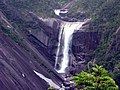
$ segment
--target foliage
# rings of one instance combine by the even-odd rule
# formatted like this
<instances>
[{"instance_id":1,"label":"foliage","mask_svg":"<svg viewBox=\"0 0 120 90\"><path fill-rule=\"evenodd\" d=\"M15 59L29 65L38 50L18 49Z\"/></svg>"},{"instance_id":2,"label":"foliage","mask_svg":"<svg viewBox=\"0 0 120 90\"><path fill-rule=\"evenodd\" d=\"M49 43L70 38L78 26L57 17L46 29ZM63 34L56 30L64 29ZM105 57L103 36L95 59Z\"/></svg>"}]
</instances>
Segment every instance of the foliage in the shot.
<instances>
[{"instance_id":1,"label":"foliage","mask_svg":"<svg viewBox=\"0 0 120 90\"><path fill-rule=\"evenodd\" d=\"M31 11L42 17L53 17L54 15L54 9L60 8L61 6L62 5L63 5L68 1L70 0L65 1L67 0L11 0L11 4L23 12Z\"/></svg>"},{"instance_id":2,"label":"foliage","mask_svg":"<svg viewBox=\"0 0 120 90\"><path fill-rule=\"evenodd\" d=\"M100 7L101 5L102 7L102 4L106 1L104 0L76 0L76 3L73 4L72 8L70 8L70 15L75 15L77 13L82 11L88 13L92 14L96 12L96 10L97 12Z\"/></svg>"},{"instance_id":3,"label":"foliage","mask_svg":"<svg viewBox=\"0 0 120 90\"><path fill-rule=\"evenodd\" d=\"M49 87L48 90L56 90L52 87Z\"/></svg>"},{"instance_id":4,"label":"foliage","mask_svg":"<svg viewBox=\"0 0 120 90\"><path fill-rule=\"evenodd\" d=\"M74 80L78 89L82 88L80 89L83 90L118 90L118 86L116 85L114 80L108 75L108 71L106 70L101 66L95 65L97 66L93 67L91 73L88 73L83 71L79 74L75 76L73 76L73 80Z\"/></svg>"},{"instance_id":5,"label":"foliage","mask_svg":"<svg viewBox=\"0 0 120 90\"><path fill-rule=\"evenodd\" d=\"M71 0L56 0L56 2L58 2L60 6L62 6L69 3Z\"/></svg>"},{"instance_id":6,"label":"foliage","mask_svg":"<svg viewBox=\"0 0 120 90\"><path fill-rule=\"evenodd\" d=\"M28 49L24 43L23 44L23 39L18 36L15 32L16 31L11 30L13 29L8 28L0 23L0 33L2 33L7 36L9 37L16 42L16 43L27 51L28 51Z\"/></svg>"},{"instance_id":7,"label":"foliage","mask_svg":"<svg viewBox=\"0 0 120 90\"><path fill-rule=\"evenodd\" d=\"M77 1L70 10L70 13L68 14L75 16L77 12L83 11L89 14L91 19L91 21L90 25L89 30L94 32L94 31L99 33L101 37L101 40L98 47L97 48L94 52L94 58L96 59L96 63L102 65L108 69L108 70L113 72L115 80L117 80L120 86L119 80L120 78L115 78L119 76L118 72L115 72L114 69L119 66L117 65L120 61L120 47L116 45L118 45L120 44L119 39L115 39L116 35L115 36L116 31L120 26L120 0L77 0Z\"/></svg>"}]
</instances>

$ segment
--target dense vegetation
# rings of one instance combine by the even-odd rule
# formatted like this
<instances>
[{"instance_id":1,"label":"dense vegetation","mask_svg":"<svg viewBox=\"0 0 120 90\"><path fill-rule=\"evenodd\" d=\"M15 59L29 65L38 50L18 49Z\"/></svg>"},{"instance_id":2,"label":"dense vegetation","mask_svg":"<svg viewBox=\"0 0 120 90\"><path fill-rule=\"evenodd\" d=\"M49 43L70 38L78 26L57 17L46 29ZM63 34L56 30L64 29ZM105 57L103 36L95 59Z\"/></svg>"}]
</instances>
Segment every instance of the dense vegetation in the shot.
<instances>
[{"instance_id":1,"label":"dense vegetation","mask_svg":"<svg viewBox=\"0 0 120 90\"><path fill-rule=\"evenodd\" d=\"M33 12L42 17L53 17L54 15L54 9L60 8L60 7L64 5L71 0L11 0L11 4L23 12L29 12L29 11Z\"/></svg>"},{"instance_id":2,"label":"dense vegetation","mask_svg":"<svg viewBox=\"0 0 120 90\"><path fill-rule=\"evenodd\" d=\"M120 26L120 0L78 0L73 6L71 9L71 12L68 14L74 16L78 13L82 11L89 14L89 16L91 19L90 27L89 30L94 32L98 32L100 34L101 38L100 44L99 45L97 49L96 49L94 53L93 51L94 55L93 59L94 58L96 59L96 63L102 65L108 69L110 71L114 73L114 76L115 78L118 82L119 84L120 74L120 43L118 38L120 37L118 32L116 32L117 30ZM79 19L79 17L76 18Z\"/></svg>"},{"instance_id":3,"label":"dense vegetation","mask_svg":"<svg viewBox=\"0 0 120 90\"><path fill-rule=\"evenodd\" d=\"M1 33L9 37L13 40L20 46L26 50L28 50L26 46L23 42L23 39L16 34L18 33L14 33L16 32L12 30L14 29L12 29L8 27L7 27L1 23L0 24L0 33Z\"/></svg>"},{"instance_id":4,"label":"dense vegetation","mask_svg":"<svg viewBox=\"0 0 120 90\"><path fill-rule=\"evenodd\" d=\"M120 1L118 0L109 0L103 4L101 9L93 16L93 20L91 25L90 30L93 30L98 32L102 34L102 36L101 41L99 46L94 53L95 55L96 60L98 64L104 65L107 69L113 72L116 72L113 70L117 70L114 68L118 68L116 73L115 76L118 77L120 72L118 63L120 62L120 51L119 40L116 38L120 36L117 34L116 33L116 32L120 25Z\"/></svg>"},{"instance_id":5,"label":"dense vegetation","mask_svg":"<svg viewBox=\"0 0 120 90\"><path fill-rule=\"evenodd\" d=\"M75 80L77 90L79 89L82 90L118 90L118 86L116 85L114 80L109 76L107 70L106 70L100 66L96 65L96 66L92 68L91 72L88 73L83 71L79 74L75 76L73 76L74 82Z\"/></svg>"},{"instance_id":6,"label":"dense vegetation","mask_svg":"<svg viewBox=\"0 0 120 90\"><path fill-rule=\"evenodd\" d=\"M75 4L74 4L72 8L70 8L70 14L75 14L82 11L87 12L91 14L93 14L93 12L97 11L105 1L106 0L77 0Z\"/></svg>"},{"instance_id":7,"label":"dense vegetation","mask_svg":"<svg viewBox=\"0 0 120 90\"><path fill-rule=\"evenodd\" d=\"M61 7L62 7L67 4L71 1L73 0L56 0L56 2L58 2Z\"/></svg>"},{"instance_id":8,"label":"dense vegetation","mask_svg":"<svg viewBox=\"0 0 120 90\"><path fill-rule=\"evenodd\" d=\"M53 10L60 7L60 5L54 0L11 0L11 4L14 5L14 6L22 11L26 12L29 11L33 12L39 15L40 16L44 17L53 16Z\"/></svg>"}]
</instances>

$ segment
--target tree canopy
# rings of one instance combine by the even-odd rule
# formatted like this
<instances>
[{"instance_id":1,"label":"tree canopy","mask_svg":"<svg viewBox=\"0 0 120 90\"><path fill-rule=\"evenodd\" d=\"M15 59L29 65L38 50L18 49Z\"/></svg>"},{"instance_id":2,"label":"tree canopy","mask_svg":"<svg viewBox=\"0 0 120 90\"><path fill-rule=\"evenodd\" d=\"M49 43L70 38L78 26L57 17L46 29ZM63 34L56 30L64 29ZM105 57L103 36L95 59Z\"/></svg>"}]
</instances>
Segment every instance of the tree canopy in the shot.
<instances>
[{"instance_id":1,"label":"tree canopy","mask_svg":"<svg viewBox=\"0 0 120 90\"><path fill-rule=\"evenodd\" d=\"M95 65L97 66L93 67L90 73L88 73L84 71L83 71L79 74L78 74L75 76L73 76L73 80L74 80L76 84L76 88L79 90L79 89L82 90L119 90L118 87L115 82L109 75L107 70L106 70L101 66Z\"/></svg>"}]
</instances>

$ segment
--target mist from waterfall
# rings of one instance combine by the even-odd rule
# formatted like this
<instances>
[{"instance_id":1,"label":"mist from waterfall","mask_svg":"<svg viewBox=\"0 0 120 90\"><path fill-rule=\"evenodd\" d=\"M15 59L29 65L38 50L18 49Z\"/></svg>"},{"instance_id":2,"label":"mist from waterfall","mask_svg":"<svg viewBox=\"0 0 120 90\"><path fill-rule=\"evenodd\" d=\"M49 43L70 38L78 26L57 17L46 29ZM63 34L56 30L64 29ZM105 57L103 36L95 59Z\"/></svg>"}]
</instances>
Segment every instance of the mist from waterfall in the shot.
<instances>
[{"instance_id":1,"label":"mist from waterfall","mask_svg":"<svg viewBox=\"0 0 120 90\"><path fill-rule=\"evenodd\" d=\"M84 23L85 22L63 22L61 26L61 28L59 36L59 41L57 53L56 57L55 68L56 66L59 62L58 63L58 58L60 50L60 48L63 48L63 58L61 59L62 61L60 64L60 70L57 70L58 73L65 73L67 66L68 68L69 62L69 57L70 43L72 40L72 35L74 32L74 30L79 30L80 28ZM65 47L60 47L63 45L60 45L61 43L60 44L61 40L64 40L64 45L63 46ZM63 36L61 35L62 33L63 30Z\"/></svg>"}]
</instances>

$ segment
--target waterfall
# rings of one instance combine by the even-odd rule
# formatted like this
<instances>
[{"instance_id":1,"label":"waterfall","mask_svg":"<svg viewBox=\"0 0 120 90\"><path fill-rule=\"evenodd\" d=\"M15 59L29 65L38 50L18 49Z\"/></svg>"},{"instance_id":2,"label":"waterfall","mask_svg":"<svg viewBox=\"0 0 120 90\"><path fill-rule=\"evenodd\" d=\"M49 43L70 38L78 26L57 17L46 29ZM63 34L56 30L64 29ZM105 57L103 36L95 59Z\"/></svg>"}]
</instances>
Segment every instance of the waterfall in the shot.
<instances>
[{"instance_id":1,"label":"waterfall","mask_svg":"<svg viewBox=\"0 0 120 90\"><path fill-rule=\"evenodd\" d=\"M59 9L55 9L54 11L57 16L61 15L60 14L60 10Z\"/></svg>"},{"instance_id":2,"label":"waterfall","mask_svg":"<svg viewBox=\"0 0 120 90\"><path fill-rule=\"evenodd\" d=\"M63 30L64 27L61 27L61 29L59 33L59 40L58 38L59 41L57 50L55 62L55 68L56 70L57 66L59 54L61 47L61 43Z\"/></svg>"},{"instance_id":3,"label":"waterfall","mask_svg":"<svg viewBox=\"0 0 120 90\"><path fill-rule=\"evenodd\" d=\"M60 13L66 14L68 11L67 9L55 9L54 12L57 16L60 16Z\"/></svg>"},{"instance_id":4,"label":"waterfall","mask_svg":"<svg viewBox=\"0 0 120 90\"><path fill-rule=\"evenodd\" d=\"M59 35L59 42L56 56L55 69L58 62L59 64L58 59L60 51L60 48L63 48L63 58L60 60L62 60L60 64L60 70L57 70L58 73L65 73L67 66L68 68L69 62L69 57L70 43L72 39L72 35L74 32L74 30L79 30L80 28L84 23L85 22L62 22L61 29ZM64 40L64 45L59 45L61 44L61 40ZM63 34L62 36L62 32L63 30ZM62 47L63 46L65 47Z\"/></svg>"}]
</instances>

